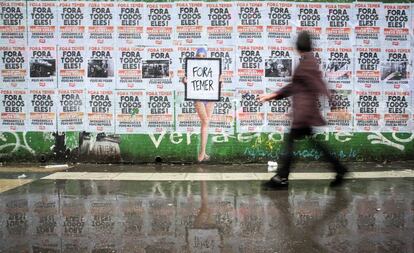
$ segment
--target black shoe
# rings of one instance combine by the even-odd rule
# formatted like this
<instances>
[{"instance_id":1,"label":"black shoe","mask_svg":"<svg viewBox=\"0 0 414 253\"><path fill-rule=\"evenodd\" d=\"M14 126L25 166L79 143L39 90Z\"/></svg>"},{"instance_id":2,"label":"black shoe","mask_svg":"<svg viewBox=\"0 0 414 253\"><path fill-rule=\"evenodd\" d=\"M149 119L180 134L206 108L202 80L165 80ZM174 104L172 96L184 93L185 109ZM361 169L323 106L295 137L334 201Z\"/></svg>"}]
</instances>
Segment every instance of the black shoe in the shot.
<instances>
[{"instance_id":1,"label":"black shoe","mask_svg":"<svg viewBox=\"0 0 414 253\"><path fill-rule=\"evenodd\" d=\"M342 185L343 185L345 179L344 178L347 173L347 170L345 173L337 174L334 180L330 182L330 187L338 187Z\"/></svg>"},{"instance_id":2,"label":"black shoe","mask_svg":"<svg viewBox=\"0 0 414 253\"><path fill-rule=\"evenodd\" d=\"M278 175L273 176L270 180L263 184L263 186L270 188L281 188L288 187L288 185L289 183L287 178L283 178Z\"/></svg>"}]
</instances>

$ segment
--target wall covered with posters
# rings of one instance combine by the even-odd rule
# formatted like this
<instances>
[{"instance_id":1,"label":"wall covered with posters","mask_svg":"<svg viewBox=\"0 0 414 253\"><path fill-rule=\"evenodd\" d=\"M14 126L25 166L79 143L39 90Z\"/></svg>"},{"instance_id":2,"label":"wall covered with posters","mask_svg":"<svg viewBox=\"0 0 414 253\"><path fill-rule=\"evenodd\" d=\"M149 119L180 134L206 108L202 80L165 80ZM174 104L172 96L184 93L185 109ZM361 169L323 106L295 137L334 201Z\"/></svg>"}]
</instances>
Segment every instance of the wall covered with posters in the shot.
<instances>
[{"instance_id":1,"label":"wall covered with posters","mask_svg":"<svg viewBox=\"0 0 414 253\"><path fill-rule=\"evenodd\" d=\"M338 156L349 160L408 159L414 153L413 68L413 53L414 3L351 2L335 3L261 1L257 2L201 2L67 1L2 1L0 5L0 160L48 160L54 158L74 160L147 162L159 157L165 161L195 161L200 157L219 162L259 161L279 158L284 134L289 131L291 101L287 99L262 103L258 102L258 95L274 91L288 84L299 58L294 49L293 43L298 32L306 30L311 32L315 43L314 54L318 59L331 94L331 98L321 97L319 102L321 111L327 121L327 126L317 129L316 136L330 143ZM185 100L183 79L186 58L195 56L196 50L201 47L207 48L207 57L222 58L222 89L220 101L203 104ZM303 141L295 154L301 158L320 159L319 153ZM336 108L346 112L347 118L335 112Z\"/></svg>"}]
</instances>

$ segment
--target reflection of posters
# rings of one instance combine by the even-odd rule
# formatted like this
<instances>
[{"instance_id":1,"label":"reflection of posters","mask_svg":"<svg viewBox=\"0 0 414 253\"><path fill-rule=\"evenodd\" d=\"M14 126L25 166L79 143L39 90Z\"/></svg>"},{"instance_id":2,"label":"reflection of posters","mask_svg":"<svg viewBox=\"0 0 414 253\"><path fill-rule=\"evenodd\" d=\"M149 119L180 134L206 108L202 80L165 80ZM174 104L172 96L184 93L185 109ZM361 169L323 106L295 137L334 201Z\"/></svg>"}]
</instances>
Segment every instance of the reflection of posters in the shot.
<instances>
[{"instance_id":1,"label":"reflection of posters","mask_svg":"<svg viewBox=\"0 0 414 253\"><path fill-rule=\"evenodd\" d=\"M0 111L1 115L0 122L0 127L1 131L8 132L20 132L26 130L27 120L27 110L28 106L27 91L25 90L0 90L1 97L1 101Z\"/></svg>"},{"instance_id":2,"label":"reflection of posters","mask_svg":"<svg viewBox=\"0 0 414 253\"><path fill-rule=\"evenodd\" d=\"M327 104L326 105L325 118L329 131L336 132L351 132L353 128L352 114L353 112L353 97L352 90L340 90L336 89L334 90L330 90L330 95L329 99L326 99Z\"/></svg>"},{"instance_id":3,"label":"reflection of posters","mask_svg":"<svg viewBox=\"0 0 414 253\"><path fill-rule=\"evenodd\" d=\"M143 88L142 69L142 59L144 59L145 47L132 47L119 47L117 51L116 65L117 67L117 80L116 85L117 89L132 89Z\"/></svg>"},{"instance_id":4,"label":"reflection of posters","mask_svg":"<svg viewBox=\"0 0 414 253\"><path fill-rule=\"evenodd\" d=\"M146 15L145 36L146 40L144 41L149 45L165 45L172 44L173 34L174 33L172 20L176 18L175 11L172 3L146 3L147 17Z\"/></svg>"},{"instance_id":5,"label":"reflection of posters","mask_svg":"<svg viewBox=\"0 0 414 253\"><path fill-rule=\"evenodd\" d=\"M385 19L383 23L384 35L384 39L385 45L390 46L401 46L408 47L410 44L410 29L411 25L410 4L402 4L394 3L392 4L383 4L384 11L384 15Z\"/></svg>"},{"instance_id":6,"label":"reflection of posters","mask_svg":"<svg viewBox=\"0 0 414 253\"><path fill-rule=\"evenodd\" d=\"M237 121L237 133L256 132L262 132L263 128L265 125L265 114L264 110L263 103L259 102L259 95L264 94L264 90L250 90L238 89L236 94L237 98L237 113L236 117Z\"/></svg>"},{"instance_id":7,"label":"reflection of posters","mask_svg":"<svg viewBox=\"0 0 414 253\"><path fill-rule=\"evenodd\" d=\"M346 88L344 87L352 88L353 62L353 54L352 47L340 48L336 48L328 47L326 53L324 71L325 77L331 87L340 88Z\"/></svg>"},{"instance_id":8,"label":"reflection of posters","mask_svg":"<svg viewBox=\"0 0 414 253\"><path fill-rule=\"evenodd\" d=\"M264 41L264 31L265 11L264 2L236 2L237 24L237 40L239 44L246 44L244 43L256 44Z\"/></svg>"},{"instance_id":9,"label":"reflection of posters","mask_svg":"<svg viewBox=\"0 0 414 253\"><path fill-rule=\"evenodd\" d=\"M144 91L134 90L122 90L116 91L115 116L116 124L115 129L117 134L136 133L144 133L144 116L145 96Z\"/></svg>"},{"instance_id":10,"label":"reflection of posters","mask_svg":"<svg viewBox=\"0 0 414 253\"><path fill-rule=\"evenodd\" d=\"M30 59L29 64L29 75L30 79L29 86L31 88L55 88L57 85L57 75L56 73L57 69L56 54L56 50L55 46L37 46L29 48L29 55Z\"/></svg>"},{"instance_id":11,"label":"reflection of posters","mask_svg":"<svg viewBox=\"0 0 414 253\"><path fill-rule=\"evenodd\" d=\"M390 132L410 132L412 126L411 124L410 117L412 113L411 97L410 91L384 91L384 100L385 104L384 113L384 127L381 131Z\"/></svg>"},{"instance_id":12,"label":"reflection of posters","mask_svg":"<svg viewBox=\"0 0 414 253\"><path fill-rule=\"evenodd\" d=\"M382 12L382 3L371 3L357 2L353 4L356 17L356 24L354 32L356 45L361 46L363 45L368 46L381 46L381 21L383 17Z\"/></svg>"},{"instance_id":13,"label":"reflection of posters","mask_svg":"<svg viewBox=\"0 0 414 253\"><path fill-rule=\"evenodd\" d=\"M15 88L19 89L19 87L23 89L27 87L26 79L27 75L27 66L28 68L27 59L27 53L25 47L5 46L0 46L0 69L1 73L0 78L0 86L2 89Z\"/></svg>"},{"instance_id":14,"label":"reflection of posters","mask_svg":"<svg viewBox=\"0 0 414 253\"><path fill-rule=\"evenodd\" d=\"M90 45L95 45L99 44L112 45L114 41L115 37L114 21L115 17L114 18L115 4L112 2L87 2L87 21L88 21L86 37Z\"/></svg>"},{"instance_id":15,"label":"reflection of posters","mask_svg":"<svg viewBox=\"0 0 414 253\"><path fill-rule=\"evenodd\" d=\"M383 87L387 89L398 88L402 85L406 86L408 85L408 81L411 75L411 48L401 48L391 47L389 48L385 48L381 64L381 79L383 82ZM394 84L394 87L390 86Z\"/></svg>"},{"instance_id":16,"label":"reflection of posters","mask_svg":"<svg viewBox=\"0 0 414 253\"><path fill-rule=\"evenodd\" d=\"M6 44L11 45L26 45L26 3L23 1L2 1L0 4L0 44L2 45Z\"/></svg>"},{"instance_id":17,"label":"reflection of posters","mask_svg":"<svg viewBox=\"0 0 414 253\"><path fill-rule=\"evenodd\" d=\"M208 22L207 25L207 38L210 43L216 44L229 45L233 44L236 34L235 30L234 23L236 19L236 15L234 11L234 2L224 2L220 3L210 2L206 2L206 10Z\"/></svg>"},{"instance_id":18,"label":"reflection of posters","mask_svg":"<svg viewBox=\"0 0 414 253\"><path fill-rule=\"evenodd\" d=\"M29 127L29 131L51 132L56 131L57 124L56 123L57 104L56 95L56 90L30 90L28 104Z\"/></svg>"},{"instance_id":19,"label":"reflection of posters","mask_svg":"<svg viewBox=\"0 0 414 253\"><path fill-rule=\"evenodd\" d=\"M204 3L202 2L179 2L175 3L175 7L177 12L176 28L175 38L179 43L188 44L196 44L205 43L206 33L206 25L204 22L206 21Z\"/></svg>"},{"instance_id":20,"label":"reflection of posters","mask_svg":"<svg viewBox=\"0 0 414 253\"><path fill-rule=\"evenodd\" d=\"M117 36L116 37L118 44L125 45L125 44L136 45L142 45L144 34L144 19L147 14L146 11L145 4L141 2L117 2L117 11L115 20Z\"/></svg>"},{"instance_id":21,"label":"reflection of posters","mask_svg":"<svg viewBox=\"0 0 414 253\"><path fill-rule=\"evenodd\" d=\"M89 17L85 13L86 6L86 2L60 2L59 7L59 15L58 19L59 23L59 39L60 45L71 44L85 44L85 35L86 21Z\"/></svg>"},{"instance_id":22,"label":"reflection of posters","mask_svg":"<svg viewBox=\"0 0 414 253\"><path fill-rule=\"evenodd\" d=\"M175 48L169 47L147 47L146 50L146 59L143 60L142 67L142 78L144 79L144 83L146 87L155 87L159 89L163 89L169 86L171 86L175 77L175 70L177 67L176 61L179 59L176 56L176 52Z\"/></svg>"},{"instance_id":23,"label":"reflection of posters","mask_svg":"<svg viewBox=\"0 0 414 253\"><path fill-rule=\"evenodd\" d=\"M324 5L327 16L326 30L327 42L328 45L334 44L338 46L342 46L351 47L353 44L353 31L352 24L354 23L353 19L354 19L353 5L344 3L343 4L337 3L328 3Z\"/></svg>"},{"instance_id":24,"label":"reflection of posters","mask_svg":"<svg viewBox=\"0 0 414 253\"><path fill-rule=\"evenodd\" d=\"M84 200L70 197L62 198L62 243L63 253L74 252L87 252L88 239L85 238L87 233L85 228L86 222L86 209Z\"/></svg>"},{"instance_id":25,"label":"reflection of posters","mask_svg":"<svg viewBox=\"0 0 414 253\"><path fill-rule=\"evenodd\" d=\"M222 87L229 89L233 88L235 85L236 80L235 73L235 66L236 62L235 53L235 48L233 47L227 46L220 46L218 47L209 47L208 50L208 57L215 58L219 58L221 59L222 71L222 77L223 81L222 83Z\"/></svg>"},{"instance_id":26,"label":"reflection of posters","mask_svg":"<svg viewBox=\"0 0 414 253\"><path fill-rule=\"evenodd\" d=\"M278 43L276 44L291 45L292 43L292 36L294 33L294 18L296 18L294 4L291 2L266 2L266 7L267 9L266 14L268 19L266 29L266 38L268 43L271 44Z\"/></svg>"},{"instance_id":27,"label":"reflection of posters","mask_svg":"<svg viewBox=\"0 0 414 253\"><path fill-rule=\"evenodd\" d=\"M383 121L382 108L383 110L381 91L376 91L359 90L355 91L354 104L354 130L357 132L363 132L380 131L383 125Z\"/></svg>"},{"instance_id":28,"label":"reflection of posters","mask_svg":"<svg viewBox=\"0 0 414 253\"><path fill-rule=\"evenodd\" d=\"M90 46L87 52L88 56L87 57L88 64L87 71L87 78L88 82L85 86L89 88L95 88L112 89L114 86L114 52L112 46Z\"/></svg>"},{"instance_id":29,"label":"reflection of posters","mask_svg":"<svg viewBox=\"0 0 414 253\"><path fill-rule=\"evenodd\" d=\"M268 46L267 48L265 60L265 73L266 85L269 86L274 87L276 82L277 86L281 87L286 83L290 81L293 73L294 61L293 62L294 56L294 48L290 46Z\"/></svg>"},{"instance_id":30,"label":"reflection of posters","mask_svg":"<svg viewBox=\"0 0 414 253\"><path fill-rule=\"evenodd\" d=\"M83 88L85 83L86 71L87 62L85 56L85 46L60 46L58 51L59 83L59 88Z\"/></svg>"},{"instance_id":31,"label":"reflection of posters","mask_svg":"<svg viewBox=\"0 0 414 253\"><path fill-rule=\"evenodd\" d=\"M380 66L381 48L363 47L357 47L355 54L355 67L356 83L361 87L369 88L376 87L378 88L380 83Z\"/></svg>"},{"instance_id":32,"label":"reflection of posters","mask_svg":"<svg viewBox=\"0 0 414 253\"><path fill-rule=\"evenodd\" d=\"M234 96L235 95L234 91L225 90L221 92L220 101L216 102L214 108L212 116L210 121L209 128L209 132L215 134L221 133L234 134L235 111Z\"/></svg>"},{"instance_id":33,"label":"reflection of posters","mask_svg":"<svg viewBox=\"0 0 414 253\"><path fill-rule=\"evenodd\" d=\"M52 45L56 44L58 26L57 21L57 13L58 1L28 1L28 6L27 10L28 16L28 37L29 45L36 45L41 44L48 45Z\"/></svg>"},{"instance_id":34,"label":"reflection of posters","mask_svg":"<svg viewBox=\"0 0 414 253\"><path fill-rule=\"evenodd\" d=\"M236 85L239 87L253 86L257 87L262 85L264 74L264 46L237 46L237 57L236 55L237 62L236 67L237 65L237 74L239 78Z\"/></svg>"},{"instance_id":35,"label":"reflection of posters","mask_svg":"<svg viewBox=\"0 0 414 253\"><path fill-rule=\"evenodd\" d=\"M85 108L86 108L87 118L85 127L87 132L114 132L114 96L113 91L109 90L88 90Z\"/></svg>"},{"instance_id":36,"label":"reflection of posters","mask_svg":"<svg viewBox=\"0 0 414 253\"><path fill-rule=\"evenodd\" d=\"M171 91L146 91L146 120L147 128L149 132L156 132L156 133L172 131L174 127L174 123L173 92Z\"/></svg>"},{"instance_id":37,"label":"reflection of posters","mask_svg":"<svg viewBox=\"0 0 414 253\"><path fill-rule=\"evenodd\" d=\"M265 132L279 132L281 133L288 132L291 125L291 116L290 116L292 104L290 98L285 98L277 100L273 100L265 102L266 116L266 123L267 121ZM267 89L266 93L272 93L278 90L274 89Z\"/></svg>"},{"instance_id":38,"label":"reflection of posters","mask_svg":"<svg viewBox=\"0 0 414 253\"><path fill-rule=\"evenodd\" d=\"M297 13L297 26L296 30L298 33L304 31L308 31L311 35L313 41L316 45L321 46L325 43L325 34L322 30L322 27L326 25L326 16L322 14L323 9L323 5L320 3L296 3Z\"/></svg>"},{"instance_id":39,"label":"reflection of posters","mask_svg":"<svg viewBox=\"0 0 414 253\"><path fill-rule=\"evenodd\" d=\"M201 122L194 105L196 101L185 101L185 95L184 91L177 91L176 94L176 131L181 133L196 132L200 132L200 126Z\"/></svg>"},{"instance_id":40,"label":"reflection of posters","mask_svg":"<svg viewBox=\"0 0 414 253\"><path fill-rule=\"evenodd\" d=\"M58 132L75 131L83 131L85 128L84 120L85 122L85 93L83 89L58 89L58 101L57 99L58 106Z\"/></svg>"}]
</instances>

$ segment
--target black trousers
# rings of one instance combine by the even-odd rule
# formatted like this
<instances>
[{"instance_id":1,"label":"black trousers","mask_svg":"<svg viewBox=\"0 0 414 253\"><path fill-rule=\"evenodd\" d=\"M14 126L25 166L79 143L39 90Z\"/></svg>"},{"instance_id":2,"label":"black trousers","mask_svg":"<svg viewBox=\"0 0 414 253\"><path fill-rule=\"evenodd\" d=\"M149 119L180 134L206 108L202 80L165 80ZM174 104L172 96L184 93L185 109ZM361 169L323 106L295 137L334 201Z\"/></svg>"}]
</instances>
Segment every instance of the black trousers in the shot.
<instances>
[{"instance_id":1,"label":"black trousers","mask_svg":"<svg viewBox=\"0 0 414 253\"><path fill-rule=\"evenodd\" d=\"M285 142L285 153L283 157L281 166L278 170L277 174L281 177L286 178L289 176L291 165L294 159L293 153L294 149L294 141L297 140L302 139L305 137L313 135L313 131L311 127L304 128L292 128ZM333 170L338 174L343 175L347 170L339 161L339 160L330 153L327 146L321 142L313 138L309 138L309 140L316 148L322 152L325 157L332 165Z\"/></svg>"}]
</instances>

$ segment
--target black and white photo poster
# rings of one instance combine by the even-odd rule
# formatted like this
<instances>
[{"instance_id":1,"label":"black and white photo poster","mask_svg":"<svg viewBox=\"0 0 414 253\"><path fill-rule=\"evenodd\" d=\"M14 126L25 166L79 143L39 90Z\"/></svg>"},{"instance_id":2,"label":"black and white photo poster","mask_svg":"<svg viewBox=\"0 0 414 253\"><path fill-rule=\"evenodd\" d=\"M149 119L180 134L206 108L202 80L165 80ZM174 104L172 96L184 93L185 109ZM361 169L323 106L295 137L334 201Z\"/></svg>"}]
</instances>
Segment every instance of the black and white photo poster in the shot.
<instances>
[{"instance_id":1,"label":"black and white photo poster","mask_svg":"<svg viewBox=\"0 0 414 253\"><path fill-rule=\"evenodd\" d=\"M151 89L155 88L160 89L166 89L171 88L173 83L178 83L177 75L175 70L179 67L177 62L179 58L177 50L175 47L157 47L146 47L145 54L145 58L142 63L142 76L145 87Z\"/></svg>"},{"instance_id":2,"label":"black and white photo poster","mask_svg":"<svg viewBox=\"0 0 414 253\"><path fill-rule=\"evenodd\" d=\"M382 59L381 64L381 75L382 87L387 90L398 89L402 87L408 88L408 83L410 78L412 74L412 48L407 48L391 47L384 50Z\"/></svg>"},{"instance_id":3,"label":"black and white photo poster","mask_svg":"<svg viewBox=\"0 0 414 253\"><path fill-rule=\"evenodd\" d=\"M221 68L221 58L186 58L186 71L187 83L185 86L185 96L186 100L200 100L215 101L219 101L220 97L221 86L220 82Z\"/></svg>"},{"instance_id":4,"label":"black and white photo poster","mask_svg":"<svg viewBox=\"0 0 414 253\"><path fill-rule=\"evenodd\" d=\"M33 46L29 48L29 88L45 88L43 89L56 88L57 86L57 61L56 46L51 46L41 45L39 46Z\"/></svg>"},{"instance_id":5,"label":"black and white photo poster","mask_svg":"<svg viewBox=\"0 0 414 253\"><path fill-rule=\"evenodd\" d=\"M88 48L87 55L87 81L84 87L91 89L103 89L110 90L114 89L115 85L115 68L114 64L115 58L115 54L113 46L92 46Z\"/></svg>"}]
</instances>

